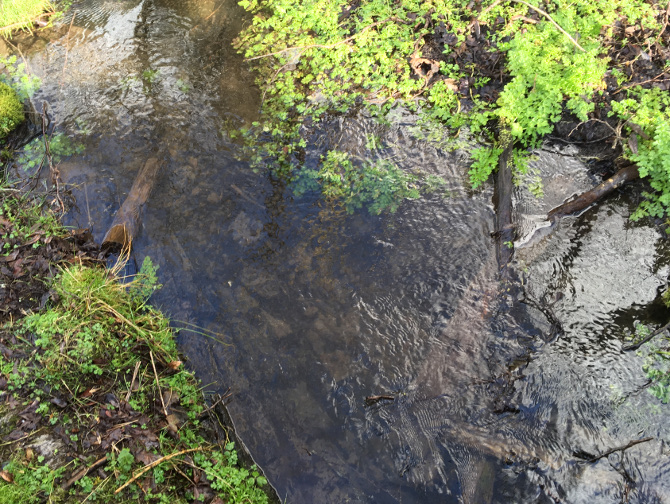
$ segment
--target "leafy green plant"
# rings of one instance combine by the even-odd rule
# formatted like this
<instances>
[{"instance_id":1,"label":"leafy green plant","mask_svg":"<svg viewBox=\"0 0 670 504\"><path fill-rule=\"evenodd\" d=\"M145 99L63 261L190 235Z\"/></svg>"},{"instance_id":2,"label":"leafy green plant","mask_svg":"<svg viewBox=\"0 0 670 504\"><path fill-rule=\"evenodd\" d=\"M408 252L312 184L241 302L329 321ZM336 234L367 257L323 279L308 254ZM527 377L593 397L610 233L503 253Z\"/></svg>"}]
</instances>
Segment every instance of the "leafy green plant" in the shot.
<instances>
[{"instance_id":1,"label":"leafy green plant","mask_svg":"<svg viewBox=\"0 0 670 504\"><path fill-rule=\"evenodd\" d=\"M41 82L39 78L32 75L26 70L25 63L17 63L17 56L11 56L4 58L0 57L0 63L6 72L0 73L0 81L11 86L16 92L21 101L31 97L39 89Z\"/></svg>"},{"instance_id":2,"label":"leafy green plant","mask_svg":"<svg viewBox=\"0 0 670 504\"><path fill-rule=\"evenodd\" d=\"M76 154L81 154L84 150L83 144L74 142L72 139L63 133L56 133L48 139L49 149L53 163L58 164L64 159ZM19 153L16 160L19 165L26 171L33 169L46 161L46 147L44 143L44 137L38 137L23 147Z\"/></svg>"},{"instance_id":3,"label":"leafy green plant","mask_svg":"<svg viewBox=\"0 0 670 504\"><path fill-rule=\"evenodd\" d=\"M397 102L419 111L422 117L417 130L424 138L462 142L460 131L474 136L486 144L473 150L470 178L474 186L481 185L495 169L504 145L493 138L492 125L508 133L517 146L514 162L515 182L527 181L535 193L542 193L537 177L528 171L527 151L534 149L566 110L582 120L589 119L606 72L613 70L607 58L606 38L611 36L615 22L640 23L655 30L660 26L655 17L659 10L643 0L619 0L611 2L594 2L587 0L553 0L540 4L516 1L480 2L434 0L427 2L409 1L394 5L382 0L371 0L360 3L320 0L242 0L240 4L254 15L252 24L240 34L235 47L254 63L264 98L261 117L241 132L254 162L270 161L275 174L323 185L322 194L327 198L344 197L344 205L355 209L355 182L349 181L347 161L339 161L340 179L329 164L335 159L328 154L323 159L325 167L297 175L305 139L300 136L307 119L318 123L326 113L341 113L361 104L382 118ZM489 77L477 74L471 62L461 65L453 52L471 33L473 18L492 48L504 57L507 76L503 90L495 101L477 95ZM429 60L423 52L438 26L450 41L444 45L444 57L431 53ZM663 169L658 163L667 130L663 125L654 131L657 156L648 163ZM458 81L467 75L475 81L465 97L459 90ZM382 198L389 194L387 188L376 192ZM537 20L527 22L531 13ZM440 128L452 131L445 135Z\"/></svg>"},{"instance_id":4,"label":"leafy green plant","mask_svg":"<svg viewBox=\"0 0 670 504\"><path fill-rule=\"evenodd\" d=\"M13 194L8 195L0 188L2 199L0 206L0 217L3 221L0 227L0 255L7 255L19 247L29 245L34 248L42 246L54 236L62 235L63 231L52 214L44 210L43 201L35 201L26 195L18 197Z\"/></svg>"},{"instance_id":5,"label":"leafy green plant","mask_svg":"<svg viewBox=\"0 0 670 504\"><path fill-rule=\"evenodd\" d=\"M258 473L253 466L250 471L238 466L237 454L234 449L234 442L226 445L224 451L216 451L208 454L198 453L194 456L194 460L211 481L212 488L225 493L228 497L231 504L240 504L250 502L259 503L268 503L267 497L260 487L267 484L267 480Z\"/></svg>"},{"instance_id":6,"label":"leafy green plant","mask_svg":"<svg viewBox=\"0 0 670 504\"><path fill-rule=\"evenodd\" d=\"M670 206L670 95L656 88L648 89L634 88L628 92L628 97L618 102L612 102L612 114L617 116L623 121L629 133L635 140L624 145L625 155L637 164L640 176L648 178L653 192L644 194L646 198L631 218L635 220L647 215L660 217L666 214Z\"/></svg>"},{"instance_id":7,"label":"leafy green plant","mask_svg":"<svg viewBox=\"0 0 670 504\"><path fill-rule=\"evenodd\" d=\"M31 462L24 461L17 455L10 460L3 470L13 478L13 482L0 481L0 501L4 504L30 504L40 502L45 495L53 494L55 487L55 480L63 474L65 467L54 471L44 463L44 457L40 456Z\"/></svg>"},{"instance_id":8,"label":"leafy green plant","mask_svg":"<svg viewBox=\"0 0 670 504\"><path fill-rule=\"evenodd\" d=\"M646 343L637 353L644 358L642 369L648 379L651 383L647 390L654 396L659 399L662 403L667 404L670 400L670 349L667 345L670 341L666 338L660 338L662 346L658 347L658 343L650 342ZM633 341L642 341L650 335L651 331L647 325L643 324L636 324Z\"/></svg>"}]
</instances>

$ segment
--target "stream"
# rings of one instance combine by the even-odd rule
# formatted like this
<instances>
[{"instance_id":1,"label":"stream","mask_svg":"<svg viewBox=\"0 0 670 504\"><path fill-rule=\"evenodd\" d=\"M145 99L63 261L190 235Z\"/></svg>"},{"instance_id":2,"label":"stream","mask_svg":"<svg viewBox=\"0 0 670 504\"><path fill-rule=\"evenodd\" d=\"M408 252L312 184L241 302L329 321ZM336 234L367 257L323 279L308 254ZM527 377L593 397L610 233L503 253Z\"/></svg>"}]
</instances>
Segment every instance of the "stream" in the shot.
<instances>
[{"instance_id":1,"label":"stream","mask_svg":"<svg viewBox=\"0 0 670 504\"><path fill-rule=\"evenodd\" d=\"M368 151L365 140L375 135L387 146L382 153L402 168L440 175L448 181L445 191L403 203L395 214L371 215L364 209L350 215L310 194L297 198L287 185L251 168L225 131L255 120L262 96L231 41L249 19L233 0L83 0L52 30L15 39L42 85L33 102L40 108L45 101L57 128L82 146L81 152L62 161L58 170L77 202L66 218L71 225L90 228L101 241L142 164L153 156L163 162L157 184L142 213L143 230L133 245L138 265L148 255L158 267L162 288L152 299L181 329L178 342L189 363L209 391L234 391L229 407L237 432L282 498L291 504L336 503L670 503L669 414L647 390L642 357L622 349L636 322L665 325L667 312L660 301L670 267L670 246L662 232L649 221L633 223L627 219L637 202L624 190L583 214L546 227L541 216L564 199L598 183L577 149L546 147L533 163L544 182L545 199L537 200L521 187L515 196L515 217L521 232L513 266L517 277L513 286L498 283L491 188L473 192L467 181L467 153L442 150L412 135L415 115L396 109L384 127L364 115L332 118L310 135L305 164L314 165L326 149L335 147L359 156L380 155ZM654 439L590 463L583 460L648 436ZM366 396L393 396L366 403Z\"/></svg>"}]
</instances>

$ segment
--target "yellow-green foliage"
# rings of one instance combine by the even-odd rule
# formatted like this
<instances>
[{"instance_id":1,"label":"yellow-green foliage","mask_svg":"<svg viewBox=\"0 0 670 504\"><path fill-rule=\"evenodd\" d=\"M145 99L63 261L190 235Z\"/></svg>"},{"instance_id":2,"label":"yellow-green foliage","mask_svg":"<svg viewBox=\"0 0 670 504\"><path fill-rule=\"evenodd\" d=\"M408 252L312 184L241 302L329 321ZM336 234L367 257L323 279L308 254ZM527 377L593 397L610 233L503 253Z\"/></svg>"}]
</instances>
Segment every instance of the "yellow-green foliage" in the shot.
<instances>
[{"instance_id":1,"label":"yellow-green foliage","mask_svg":"<svg viewBox=\"0 0 670 504\"><path fill-rule=\"evenodd\" d=\"M12 31L30 29L38 17L45 12L53 12L53 8L51 4L48 0L2 0L0 3L0 36L8 37Z\"/></svg>"},{"instance_id":2,"label":"yellow-green foliage","mask_svg":"<svg viewBox=\"0 0 670 504\"><path fill-rule=\"evenodd\" d=\"M0 83L0 138L3 138L24 120L23 106L17 94L11 87L4 83Z\"/></svg>"}]
</instances>

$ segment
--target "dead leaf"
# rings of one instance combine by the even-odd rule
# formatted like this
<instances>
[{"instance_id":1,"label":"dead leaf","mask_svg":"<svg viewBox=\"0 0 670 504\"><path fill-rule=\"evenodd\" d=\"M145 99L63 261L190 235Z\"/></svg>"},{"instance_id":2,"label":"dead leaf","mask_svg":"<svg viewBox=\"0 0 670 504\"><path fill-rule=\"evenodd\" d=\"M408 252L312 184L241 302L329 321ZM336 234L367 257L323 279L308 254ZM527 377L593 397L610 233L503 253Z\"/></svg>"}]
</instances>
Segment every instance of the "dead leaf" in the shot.
<instances>
[{"instance_id":1,"label":"dead leaf","mask_svg":"<svg viewBox=\"0 0 670 504\"><path fill-rule=\"evenodd\" d=\"M0 257L0 262L11 262L15 260L18 256L19 252L18 248L10 254L6 256Z\"/></svg>"},{"instance_id":2,"label":"dead leaf","mask_svg":"<svg viewBox=\"0 0 670 504\"><path fill-rule=\"evenodd\" d=\"M421 77L428 83L432 76L439 72L439 62L432 60L413 56L410 60L410 65L413 70L417 75Z\"/></svg>"},{"instance_id":3,"label":"dead leaf","mask_svg":"<svg viewBox=\"0 0 670 504\"><path fill-rule=\"evenodd\" d=\"M145 450L139 450L135 455L136 460L137 460L144 464L145 466L150 464L161 458L161 457L155 454L150 453Z\"/></svg>"},{"instance_id":4,"label":"dead leaf","mask_svg":"<svg viewBox=\"0 0 670 504\"><path fill-rule=\"evenodd\" d=\"M9 483L13 483L13 478L12 474L4 470L0 470L0 477L4 480Z\"/></svg>"},{"instance_id":5,"label":"dead leaf","mask_svg":"<svg viewBox=\"0 0 670 504\"><path fill-rule=\"evenodd\" d=\"M177 434L179 429L179 418L174 414L169 414L171 415L167 415L166 419L168 423L167 428L168 430L174 434Z\"/></svg>"},{"instance_id":6,"label":"dead leaf","mask_svg":"<svg viewBox=\"0 0 670 504\"><path fill-rule=\"evenodd\" d=\"M99 390L99 388L89 388L80 395L80 397L85 398L92 396L93 394Z\"/></svg>"},{"instance_id":7,"label":"dead leaf","mask_svg":"<svg viewBox=\"0 0 670 504\"><path fill-rule=\"evenodd\" d=\"M175 371L182 365L182 361L178 360L176 361L172 361L167 364L169 368Z\"/></svg>"}]
</instances>

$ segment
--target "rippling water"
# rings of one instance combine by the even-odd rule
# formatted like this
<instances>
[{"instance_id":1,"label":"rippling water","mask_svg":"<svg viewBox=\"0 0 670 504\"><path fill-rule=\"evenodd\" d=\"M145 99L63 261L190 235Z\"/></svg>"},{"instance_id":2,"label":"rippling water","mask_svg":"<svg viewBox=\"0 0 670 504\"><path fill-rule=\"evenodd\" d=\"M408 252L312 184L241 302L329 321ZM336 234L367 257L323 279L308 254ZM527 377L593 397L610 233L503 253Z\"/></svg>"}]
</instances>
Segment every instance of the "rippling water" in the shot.
<instances>
[{"instance_id":1,"label":"rippling water","mask_svg":"<svg viewBox=\"0 0 670 504\"><path fill-rule=\"evenodd\" d=\"M595 183L574 152L542 153L535 165L545 182L546 200L536 201L520 190L515 205L522 235L515 265L520 281L511 287L498 285L492 234L494 216L490 190L474 193L468 189L464 152L445 153L411 137L413 116L398 109L386 128L365 117L334 118L311 136L306 163L315 163L326 148L338 147L360 156L387 156L402 167L441 175L449 180L447 192L404 204L394 215L347 214L309 195L297 200L283 183L251 171L222 131L255 118L261 98L231 41L247 19L234 2L157 0L102 2L91 0L77 4L62 26L39 41L25 36L21 45L44 84L35 102L46 100L59 127L85 146L84 152L61 164L60 170L78 200L69 218L103 236L142 163L153 155L164 162L157 186L144 211L144 229L134 247L138 262L147 254L158 264L163 289L154 300L172 314L176 325L198 324L211 334L182 331L179 340L194 369L211 390L232 387L236 397L230 407L240 435L279 491L290 503L549 502L618 503L626 491L630 502L666 502L670 497L667 454L668 423L664 409L645 390L640 358L621 352L623 338L636 321L665 322L656 298L667 277L668 251L665 239L653 225L629 223L630 203L621 195L578 218L565 219L554 228L543 228L542 216L554 203ZM591 464L581 463L574 453L597 454L648 435L657 439ZM381 154L365 150L366 136L379 135L386 146ZM366 404L366 396L391 395L396 399ZM626 490L626 477L636 482Z\"/></svg>"}]
</instances>

